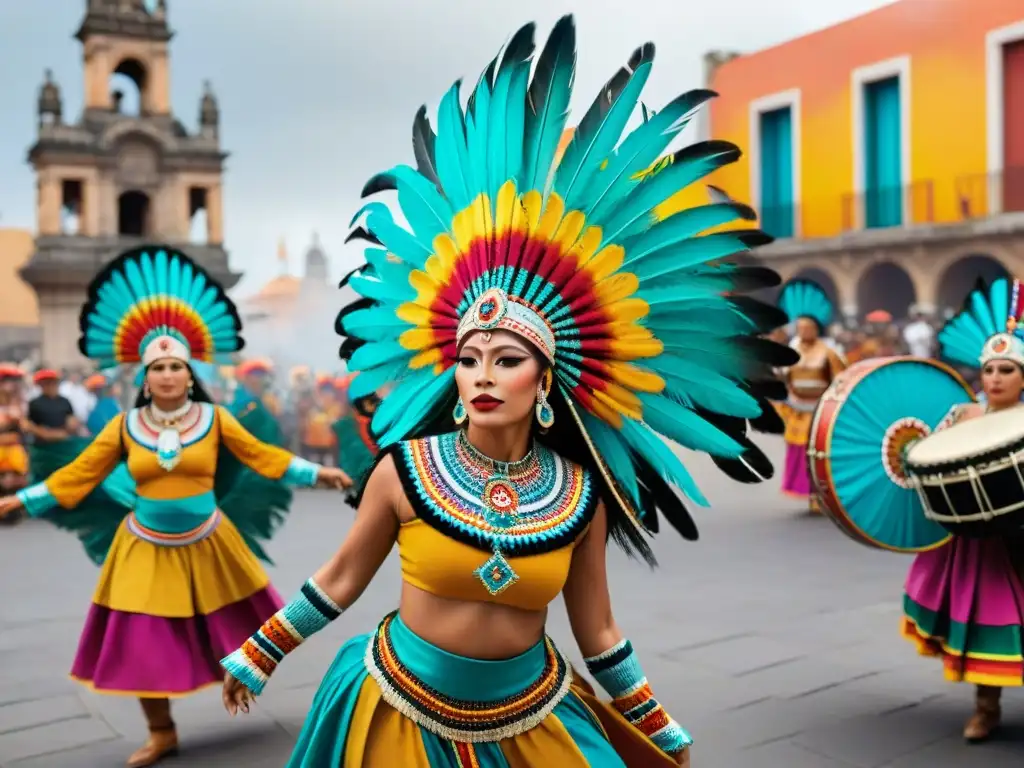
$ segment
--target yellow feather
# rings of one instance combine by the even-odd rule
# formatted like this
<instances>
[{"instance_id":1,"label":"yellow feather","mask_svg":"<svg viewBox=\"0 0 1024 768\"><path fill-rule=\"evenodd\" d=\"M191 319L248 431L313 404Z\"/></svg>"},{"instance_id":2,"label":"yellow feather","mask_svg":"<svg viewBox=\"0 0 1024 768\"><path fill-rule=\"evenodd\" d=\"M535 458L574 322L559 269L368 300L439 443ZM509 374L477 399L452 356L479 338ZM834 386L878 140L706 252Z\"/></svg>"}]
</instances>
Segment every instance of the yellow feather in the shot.
<instances>
[{"instance_id":1,"label":"yellow feather","mask_svg":"<svg viewBox=\"0 0 1024 768\"><path fill-rule=\"evenodd\" d=\"M432 328L414 328L403 332L399 338L399 342L403 348L410 350L422 350L432 346L437 342Z\"/></svg>"},{"instance_id":2,"label":"yellow feather","mask_svg":"<svg viewBox=\"0 0 1024 768\"><path fill-rule=\"evenodd\" d=\"M455 241L448 234L444 233L438 235L434 238L433 245L434 254L439 260L441 264L441 272L445 277L439 282L446 283L450 277L458 260L459 255Z\"/></svg>"},{"instance_id":3,"label":"yellow feather","mask_svg":"<svg viewBox=\"0 0 1024 768\"><path fill-rule=\"evenodd\" d=\"M468 207L455 214L452 224L452 233L454 237L457 252L461 255L467 253L469 249L473 234L472 229L472 215L471 208Z\"/></svg>"},{"instance_id":4,"label":"yellow feather","mask_svg":"<svg viewBox=\"0 0 1024 768\"><path fill-rule=\"evenodd\" d=\"M639 280L635 274L629 272L615 273L610 277L596 284L594 288L596 297L601 305L608 305L622 300L634 294L639 288Z\"/></svg>"},{"instance_id":5,"label":"yellow feather","mask_svg":"<svg viewBox=\"0 0 1024 768\"><path fill-rule=\"evenodd\" d=\"M612 380L621 385L629 388L636 392L659 393L663 391L666 383L659 375L622 361L612 360L606 362L608 373Z\"/></svg>"},{"instance_id":6,"label":"yellow feather","mask_svg":"<svg viewBox=\"0 0 1024 768\"><path fill-rule=\"evenodd\" d=\"M413 270L409 276L409 283L417 292L415 303L425 306L430 306L436 298L440 285L433 280L427 273L420 270Z\"/></svg>"},{"instance_id":7,"label":"yellow feather","mask_svg":"<svg viewBox=\"0 0 1024 768\"><path fill-rule=\"evenodd\" d=\"M543 206L543 200L541 194L535 190L531 190L520 197L521 204L525 214L527 227L529 233L535 233L537 229Z\"/></svg>"},{"instance_id":8,"label":"yellow feather","mask_svg":"<svg viewBox=\"0 0 1024 768\"><path fill-rule=\"evenodd\" d=\"M588 226L572 248L570 253L576 257L577 263L581 266L585 265L590 262L600 245L603 235L601 228L596 226Z\"/></svg>"},{"instance_id":9,"label":"yellow feather","mask_svg":"<svg viewBox=\"0 0 1024 768\"><path fill-rule=\"evenodd\" d=\"M623 422L622 414L612 406L607 405L603 399L596 399L597 392L593 392L594 398L589 405L596 416L617 429L621 429Z\"/></svg>"},{"instance_id":10,"label":"yellow feather","mask_svg":"<svg viewBox=\"0 0 1024 768\"><path fill-rule=\"evenodd\" d=\"M635 405L624 401L624 400L612 395L611 391L607 392L600 390L594 390L592 394L597 399L604 403L616 412L621 414L638 420L642 420L642 407L638 399L622 387L610 382L607 383L611 390L616 390L630 395L635 402Z\"/></svg>"},{"instance_id":11,"label":"yellow feather","mask_svg":"<svg viewBox=\"0 0 1024 768\"><path fill-rule=\"evenodd\" d=\"M500 187L496 200L495 218L496 226L496 234L500 236L516 229L517 219L521 219L521 214L517 217L517 212L521 211L515 186L514 181L508 180Z\"/></svg>"},{"instance_id":12,"label":"yellow feather","mask_svg":"<svg viewBox=\"0 0 1024 768\"><path fill-rule=\"evenodd\" d=\"M471 206L473 218L473 233L474 239L490 239L494 230L494 222L492 214L491 202L489 196L485 194L479 195Z\"/></svg>"},{"instance_id":13,"label":"yellow feather","mask_svg":"<svg viewBox=\"0 0 1024 768\"><path fill-rule=\"evenodd\" d=\"M560 223L553 238L553 242L559 244L563 253L568 252L576 242L583 230L585 222L585 215L580 211L574 210L567 213Z\"/></svg>"},{"instance_id":14,"label":"yellow feather","mask_svg":"<svg viewBox=\"0 0 1024 768\"><path fill-rule=\"evenodd\" d=\"M441 348L435 347L423 351L413 357L409 363L409 368L414 369L419 369L431 365L438 366L443 358ZM438 370L435 366L435 372Z\"/></svg>"},{"instance_id":15,"label":"yellow feather","mask_svg":"<svg viewBox=\"0 0 1024 768\"><path fill-rule=\"evenodd\" d=\"M647 302L642 299L632 297L603 307L603 310L612 317L613 322L634 322L647 316L649 312L649 306Z\"/></svg>"},{"instance_id":16,"label":"yellow feather","mask_svg":"<svg viewBox=\"0 0 1024 768\"><path fill-rule=\"evenodd\" d=\"M543 241L550 241L552 238L562 218L564 211L564 204L560 197L556 194L552 193L549 197L542 214L533 233L535 239Z\"/></svg>"},{"instance_id":17,"label":"yellow feather","mask_svg":"<svg viewBox=\"0 0 1024 768\"><path fill-rule=\"evenodd\" d=\"M612 356L616 359L624 361L655 357L662 353L664 348L663 343L655 338L645 340L636 340L622 341L614 339L609 342L609 348Z\"/></svg>"},{"instance_id":18,"label":"yellow feather","mask_svg":"<svg viewBox=\"0 0 1024 768\"><path fill-rule=\"evenodd\" d=\"M406 302L399 306L396 312L396 316L400 319L413 325L426 327L432 325L434 318L434 313L428 308L412 302Z\"/></svg>"},{"instance_id":19,"label":"yellow feather","mask_svg":"<svg viewBox=\"0 0 1024 768\"><path fill-rule=\"evenodd\" d=\"M619 245L612 244L607 246L600 251L587 266L592 275L595 282L599 282L610 276L622 267L624 260L624 249Z\"/></svg>"}]
</instances>

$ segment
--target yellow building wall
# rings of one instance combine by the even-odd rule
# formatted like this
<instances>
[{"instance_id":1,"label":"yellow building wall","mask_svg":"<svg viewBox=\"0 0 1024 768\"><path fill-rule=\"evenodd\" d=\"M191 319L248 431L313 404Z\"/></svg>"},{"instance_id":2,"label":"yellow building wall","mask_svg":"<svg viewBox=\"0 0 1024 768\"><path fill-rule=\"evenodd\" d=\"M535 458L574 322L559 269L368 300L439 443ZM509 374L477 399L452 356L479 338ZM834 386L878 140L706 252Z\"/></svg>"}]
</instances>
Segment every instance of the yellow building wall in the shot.
<instances>
[{"instance_id":1,"label":"yellow building wall","mask_svg":"<svg viewBox=\"0 0 1024 768\"><path fill-rule=\"evenodd\" d=\"M739 162L714 174L709 180L740 200L751 202L750 135L750 104L757 99L792 89L800 89L801 128L799 185L801 236L808 237L835 236L849 226L851 204L843 199L854 192L852 104L852 72L857 68L903 56L910 56L910 178L902 181L911 187L911 221L949 222L961 219L958 194L967 195L978 213L987 212L986 33L1024 20L1024 0L901 0L895 4L795 40L727 62L716 71L710 87L722 95L711 103L712 137L731 141L745 150ZM927 216L927 188L931 187L932 215Z\"/></svg>"},{"instance_id":2,"label":"yellow building wall","mask_svg":"<svg viewBox=\"0 0 1024 768\"><path fill-rule=\"evenodd\" d=\"M34 290L19 277L19 270L30 258L34 250L34 236L29 230L7 229L0 229L0 325L13 326L37 326L39 322L38 302Z\"/></svg>"}]
</instances>

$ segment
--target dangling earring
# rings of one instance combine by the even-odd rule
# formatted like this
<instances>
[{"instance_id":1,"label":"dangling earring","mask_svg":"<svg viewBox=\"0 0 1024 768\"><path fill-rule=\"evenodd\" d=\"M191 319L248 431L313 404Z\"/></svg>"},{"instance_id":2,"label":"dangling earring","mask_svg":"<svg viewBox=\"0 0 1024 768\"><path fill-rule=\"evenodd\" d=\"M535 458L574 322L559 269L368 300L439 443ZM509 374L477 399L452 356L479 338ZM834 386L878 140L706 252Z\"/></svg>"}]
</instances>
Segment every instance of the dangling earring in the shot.
<instances>
[{"instance_id":1,"label":"dangling earring","mask_svg":"<svg viewBox=\"0 0 1024 768\"><path fill-rule=\"evenodd\" d=\"M535 410L537 420L539 425L544 429L549 429L555 423L555 417L554 412L549 403L547 397L547 391L550 387L550 376L548 373L542 382L538 384L537 399Z\"/></svg>"},{"instance_id":2,"label":"dangling earring","mask_svg":"<svg viewBox=\"0 0 1024 768\"><path fill-rule=\"evenodd\" d=\"M148 382L145 382L143 386L143 394L145 398L149 399L151 396L150 386L149 388Z\"/></svg>"},{"instance_id":3,"label":"dangling earring","mask_svg":"<svg viewBox=\"0 0 1024 768\"><path fill-rule=\"evenodd\" d=\"M468 419L468 415L460 395L453 410L453 417L456 425L460 426Z\"/></svg>"},{"instance_id":4,"label":"dangling earring","mask_svg":"<svg viewBox=\"0 0 1024 768\"><path fill-rule=\"evenodd\" d=\"M190 381L188 387L188 393L189 397L192 397L194 393L194 381Z\"/></svg>"}]
</instances>

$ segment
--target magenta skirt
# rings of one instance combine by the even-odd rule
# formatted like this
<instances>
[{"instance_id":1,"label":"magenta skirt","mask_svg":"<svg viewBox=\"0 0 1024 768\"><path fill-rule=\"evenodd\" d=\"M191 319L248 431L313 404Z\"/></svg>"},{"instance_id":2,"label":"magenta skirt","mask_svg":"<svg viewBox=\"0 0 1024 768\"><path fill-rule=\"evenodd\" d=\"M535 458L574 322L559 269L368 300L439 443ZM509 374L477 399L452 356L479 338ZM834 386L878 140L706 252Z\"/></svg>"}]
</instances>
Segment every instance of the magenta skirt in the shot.
<instances>
[{"instance_id":1,"label":"magenta skirt","mask_svg":"<svg viewBox=\"0 0 1024 768\"><path fill-rule=\"evenodd\" d=\"M917 555L908 575L904 599L903 635L916 644L921 654L943 658L945 676L950 680L1005 687L1024 685L1024 586L1013 562L1006 540L998 538L976 539L954 537L950 542L934 550Z\"/></svg>"},{"instance_id":2,"label":"magenta skirt","mask_svg":"<svg viewBox=\"0 0 1024 768\"><path fill-rule=\"evenodd\" d=\"M812 486L810 478L806 445L795 445L787 443L786 448L785 462L781 488L784 494L803 499L809 498L812 494Z\"/></svg>"}]
</instances>

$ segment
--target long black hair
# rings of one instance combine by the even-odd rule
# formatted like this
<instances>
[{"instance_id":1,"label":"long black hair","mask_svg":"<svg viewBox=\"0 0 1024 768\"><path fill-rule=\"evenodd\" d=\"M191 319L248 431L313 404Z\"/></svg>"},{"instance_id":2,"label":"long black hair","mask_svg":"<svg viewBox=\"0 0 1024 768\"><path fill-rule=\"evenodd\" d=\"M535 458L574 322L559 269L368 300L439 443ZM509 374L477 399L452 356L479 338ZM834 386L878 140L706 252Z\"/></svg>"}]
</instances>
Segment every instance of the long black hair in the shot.
<instances>
[{"instance_id":1,"label":"long black hair","mask_svg":"<svg viewBox=\"0 0 1024 768\"><path fill-rule=\"evenodd\" d=\"M213 403L213 399L206 390L198 376L189 364L185 363L186 367L192 377L193 384L191 393L189 396L193 402ZM134 406L138 408L150 405L152 402L152 397L146 395L146 389L144 380L143 385L139 387ZM149 366L146 366L147 373Z\"/></svg>"}]
</instances>

